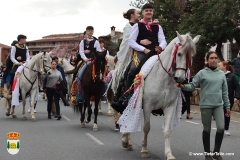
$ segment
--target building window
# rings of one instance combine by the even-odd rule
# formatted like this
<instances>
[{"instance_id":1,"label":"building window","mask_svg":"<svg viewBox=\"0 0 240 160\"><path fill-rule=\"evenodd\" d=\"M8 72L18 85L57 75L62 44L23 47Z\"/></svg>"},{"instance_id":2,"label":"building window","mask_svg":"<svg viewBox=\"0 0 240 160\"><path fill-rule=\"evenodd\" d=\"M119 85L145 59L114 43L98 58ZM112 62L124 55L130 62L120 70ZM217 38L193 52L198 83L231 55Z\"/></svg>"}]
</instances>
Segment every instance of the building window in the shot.
<instances>
[{"instance_id":1,"label":"building window","mask_svg":"<svg viewBox=\"0 0 240 160\"><path fill-rule=\"evenodd\" d=\"M227 59L230 60L232 59L232 55L231 44L227 44Z\"/></svg>"}]
</instances>

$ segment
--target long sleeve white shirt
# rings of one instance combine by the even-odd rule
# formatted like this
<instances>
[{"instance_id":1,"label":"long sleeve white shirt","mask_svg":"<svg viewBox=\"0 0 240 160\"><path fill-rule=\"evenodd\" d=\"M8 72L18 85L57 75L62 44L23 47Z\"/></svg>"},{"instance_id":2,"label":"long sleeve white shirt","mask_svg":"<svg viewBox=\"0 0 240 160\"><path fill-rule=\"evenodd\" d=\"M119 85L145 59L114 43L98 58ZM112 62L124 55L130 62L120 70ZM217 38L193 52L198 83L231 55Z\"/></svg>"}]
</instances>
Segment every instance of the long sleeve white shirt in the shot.
<instances>
[{"instance_id":1,"label":"long sleeve white shirt","mask_svg":"<svg viewBox=\"0 0 240 160\"><path fill-rule=\"evenodd\" d=\"M81 57L84 61L88 58L85 56L84 49L84 41L83 39L80 43L79 48L79 52ZM96 40L94 44L94 48L96 48L96 51L101 52L102 50L98 41ZM94 39L91 39L87 38L88 41L92 41Z\"/></svg>"},{"instance_id":2,"label":"long sleeve white shirt","mask_svg":"<svg viewBox=\"0 0 240 160\"><path fill-rule=\"evenodd\" d=\"M11 50L11 54L10 58L13 63L17 65L19 62L15 59L16 47L14 46L12 46ZM26 45L26 62L30 60L30 57L28 48Z\"/></svg>"},{"instance_id":3,"label":"long sleeve white shirt","mask_svg":"<svg viewBox=\"0 0 240 160\"><path fill-rule=\"evenodd\" d=\"M119 48L119 49L118 53L117 51L118 63L122 63L124 60L126 56L127 53L128 55L129 45L128 43L130 34L132 27L129 22L125 25L125 26L123 30L123 38Z\"/></svg>"},{"instance_id":4,"label":"long sleeve white shirt","mask_svg":"<svg viewBox=\"0 0 240 160\"><path fill-rule=\"evenodd\" d=\"M142 52L145 50L143 49L147 49L145 47L140 45L136 42L139 32L138 23L136 23L132 28L129 38L129 41L128 42L130 47L134 49L135 50ZM167 44L167 42L166 42L164 34L161 26L159 24L158 38L159 46L164 50L166 48Z\"/></svg>"}]
</instances>

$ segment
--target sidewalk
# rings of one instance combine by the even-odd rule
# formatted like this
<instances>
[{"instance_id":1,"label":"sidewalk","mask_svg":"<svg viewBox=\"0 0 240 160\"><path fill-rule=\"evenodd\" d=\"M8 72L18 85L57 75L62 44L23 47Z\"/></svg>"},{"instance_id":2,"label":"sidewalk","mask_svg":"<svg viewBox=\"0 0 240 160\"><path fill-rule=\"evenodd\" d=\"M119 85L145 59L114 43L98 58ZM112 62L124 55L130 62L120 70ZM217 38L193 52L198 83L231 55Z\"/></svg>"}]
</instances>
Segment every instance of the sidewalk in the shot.
<instances>
[{"instance_id":1,"label":"sidewalk","mask_svg":"<svg viewBox=\"0 0 240 160\"><path fill-rule=\"evenodd\" d=\"M231 111L231 119L232 121L236 121L240 122L240 113L239 112ZM196 105L191 105L191 112L193 117L195 113L196 114L200 114L201 112L200 111L200 107Z\"/></svg>"}]
</instances>

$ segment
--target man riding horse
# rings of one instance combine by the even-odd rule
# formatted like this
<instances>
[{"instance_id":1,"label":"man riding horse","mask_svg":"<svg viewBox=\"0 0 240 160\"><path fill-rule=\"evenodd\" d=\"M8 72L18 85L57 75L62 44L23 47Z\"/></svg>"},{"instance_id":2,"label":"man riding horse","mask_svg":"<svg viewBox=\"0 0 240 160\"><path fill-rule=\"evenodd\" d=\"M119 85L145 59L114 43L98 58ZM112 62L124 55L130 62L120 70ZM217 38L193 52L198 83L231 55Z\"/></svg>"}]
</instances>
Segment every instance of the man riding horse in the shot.
<instances>
[{"instance_id":1,"label":"man riding horse","mask_svg":"<svg viewBox=\"0 0 240 160\"><path fill-rule=\"evenodd\" d=\"M142 13L144 17L144 19L134 25L132 28L129 39L129 46L134 49L134 55L133 60L131 64L130 70L128 74L127 81L127 89L129 89L130 88L132 84L136 74L138 74L141 68L146 61L152 56L161 53L165 48L167 44L162 28L159 24L158 22L152 21L153 13L153 6L150 4L145 4L142 8Z\"/></svg>"},{"instance_id":2,"label":"man riding horse","mask_svg":"<svg viewBox=\"0 0 240 160\"><path fill-rule=\"evenodd\" d=\"M28 47L26 45L26 41L27 37L24 35L18 35L18 38L17 36L18 43L16 43L13 47L12 45L11 52L11 57L10 55L11 60L13 63L14 64L12 69L11 71L12 77L10 83L10 85L12 85L14 77L15 77L15 72L17 71L18 67L22 65L31 59L30 58Z\"/></svg>"}]
</instances>

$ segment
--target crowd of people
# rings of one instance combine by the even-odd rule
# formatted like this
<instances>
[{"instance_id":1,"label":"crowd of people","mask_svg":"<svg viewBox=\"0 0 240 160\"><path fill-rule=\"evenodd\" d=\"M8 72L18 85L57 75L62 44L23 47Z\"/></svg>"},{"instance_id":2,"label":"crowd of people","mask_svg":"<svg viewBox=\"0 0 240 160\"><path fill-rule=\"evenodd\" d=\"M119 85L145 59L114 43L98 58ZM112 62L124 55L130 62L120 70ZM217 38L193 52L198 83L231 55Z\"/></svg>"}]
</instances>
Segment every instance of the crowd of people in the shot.
<instances>
[{"instance_id":1,"label":"crowd of people","mask_svg":"<svg viewBox=\"0 0 240 160\"><path fill-rule=\"evenodd\" d=\"M190 113L190 100L191 94L197 87L201 87L200 96L200 102L201 118L203 126L202 138L204 150L209 155L206 155L206 160L216 159L220 160L223 158L218 154L210 155L210 140L212 117L214 117L217 126L217 130L215 138L215 146L213 152L219 154L221 147L224 135L231 135L229 130L231 110L234 103L240 100L240 52L238 57L230 61L224 61L220 62L216 52L212 51L207 53L206 58L207 63L204 69L201 70L189 80L186 80L184 84L180 84L176 83L176 86L182 89L183 95L183 104L186 108L182 111L182 115L187 110L186 118L191 119L193 118ZM153 8L151 4L145 4L142 8L143 19L140 21L140 13L135 9L131 9L124 13L124 18L128 19L129 21L124 29L123 38L118 54L117 52L118 61L115 68L120 67L121 73L116 73L115 70L111 71L103 81L108 84L112 79L113 82L120 83L115 81L116 74L121 75L121 77L125 77L125 88L127 89L131 88L134 79L136 75L147 60L154 55L161 53L167 45L162 27L161 27L157 21L153 21ZM95 52L105 52L109 53L105 48L105 42L101 40L99 41L93 36L94 28L89 25L84 33L85 38L80 43L78 48L72 49L71 55L69 58L69 63L76 69L70 72L81 79L81 68L79 72L80 66L85 62L93 60ZM58 62L58 57L52 57L51 68L47 73L43 88L46 93L48 102L47 105L48 119L52 119L52 107L53 97L56 107L56 113L55 117L59 120L61 119L60 106L59 104L60 94L56 88L61 82L66 83L65 73L62 67ZM10 55L8 59L7 68L1 68L4 73L2 80L1 86L3 89L3 84L7 82L7 86L11 86L17 68L30 60L29 51L26 45L26 35L20 35L17 37L18 41L13 42ZM125 57L130 57L130 64L126 64ZM128 65L128 75L123 75Z\"/></svg>"}]
</instances>

